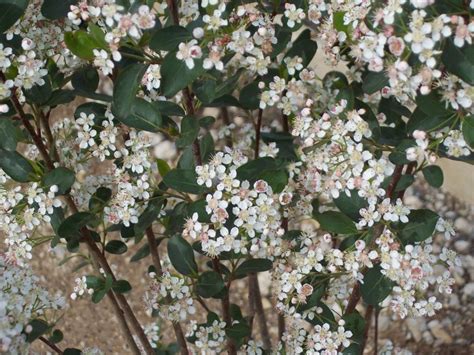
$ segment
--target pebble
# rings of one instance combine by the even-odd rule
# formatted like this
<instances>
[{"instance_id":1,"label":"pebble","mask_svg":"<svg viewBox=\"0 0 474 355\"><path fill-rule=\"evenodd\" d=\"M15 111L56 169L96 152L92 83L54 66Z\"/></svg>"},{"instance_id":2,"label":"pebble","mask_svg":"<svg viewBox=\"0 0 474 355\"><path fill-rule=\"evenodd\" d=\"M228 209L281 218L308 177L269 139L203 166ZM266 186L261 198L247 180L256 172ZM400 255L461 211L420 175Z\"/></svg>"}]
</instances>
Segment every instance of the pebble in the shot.
<instances>
[{"instance_id":1,"label":"pebble","mask_svg":"<svg viewBox=\"0 0 474 355\"><path fill-rule=\"evenodd\" d=\"M405 197L405 201L406 205L407 205L414 209L418 209L423 207L423 203L422 202L417 196L411 195L412 196L407 196Z\"/></svg>"},{"instance_id":2,"label":"pebble","mask_svg":"<svg viewBox=\"0 0 474 355\"><path fill-rule=\"evenodd\" d=\"M430 345L431 344L435 341L434 340L432 334L428 331L424 331L426 332L423 332L423 339L426 343Z\"/></svg>"},{"instance_id":3,"label":"pebble","mask_svg":"<svg viewBox=\"0 0 474 355\"><path fill-rule=\"evenodd\" d=\"M406 324L410 332L413 336L413 337L417 342L421 341L423 336L423 332L426 328L426 324L423 318L410 318L406 320Z\"/></svg>"},{"instance_id":4,"label":"pebble","mask_svg":"<svg viewBox=\"0 0 474 355\"><path fill-rule=\"evenodd\" d=\"M454 248L455 248L457 252L465 254L469 252L470 248L470 242L466 240L459 240L454 243Z\"/></svg>"},{"instance_id":5,"label":"pebble","mask_svg":"<svg viewBox=\"0 0 474 355\"><path fill-rule=\"evenodd\" d=\"M468 220L467 219L463 217L460 217L455 220L454 225L455 229L462 233L469 234L471 231L472 227Z\"/></svg>"},{"instance_id":6,"label":"pebble","mask_svg":"<svg viewBox=\"0 0 474 355\"><path fill-rule=\"evenodd\" d=\"M435 339L439 342L445 344L449 344L453 342L453 339L449 334L444 328L446 328L436 319L429 322L428 326L434 338Z\"/></svg>"},{"instance_id":7,"label":"pebble","mask_svg":"<svg viewBox=\"0 0 474 355\"><path fill-rule=\"evenodd\" d=\"M466 284L462 290L463 294L463 298L467 299L474 298L474 282L469 282L471 283Z\"/></svg>"}]
</instances>

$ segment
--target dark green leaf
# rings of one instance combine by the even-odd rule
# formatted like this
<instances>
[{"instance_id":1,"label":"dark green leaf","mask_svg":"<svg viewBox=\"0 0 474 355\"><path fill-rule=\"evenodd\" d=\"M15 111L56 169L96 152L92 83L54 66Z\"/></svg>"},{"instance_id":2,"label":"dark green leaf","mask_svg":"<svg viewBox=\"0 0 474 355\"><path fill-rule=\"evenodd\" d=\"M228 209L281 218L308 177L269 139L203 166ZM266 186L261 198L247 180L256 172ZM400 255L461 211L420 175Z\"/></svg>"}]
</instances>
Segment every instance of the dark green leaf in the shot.
<instances>
[{"instance_id":1,"label":"dark green leaf","mask_svg":"<svg viewBox=\"0 0 474 355\"><path fill-rule=\"evenodd\" d=\"M192 116L187 116L182 119L181 125L181 136L176 142L178 148L183 148L186 146L191 145L195 141L198 136L200 127L199 126L199 122L197 118Z\"/></svg>"},{"instance_id":2,"label":"dark green leaf","mask_svg":"<svg viewBox=\"0 0 474 355\"><path fill-rule=\"evenodd\" d=\"M134 232L136 236L143 235L146 229L152 225L152 224L157 218L162 208L164 198L156 196L154 196L154 199L150 201L143 213L139 216L138 221L134 226Z\"/></svg>"},{"instance_id":3,"label":"dark green leaf","mask_svg":"<svg viewBox=\"0 0 474 355\"><path fill-rule=\"evenodd\" d=\"M49 338L50 341L54 343L58 343L62 341L64 337L62 331L58 330L60 329L55 329L52 334Z\"/></svg>"},{"instance_id":4,"label":"dark green leaf","mask_svg":"<svg viewBox=\"0 0 474 355\"><path fill-rule=\"evenodd\" d=\"M378 265L368 270L364 276L364 283L360 285L361 294L364 300L367 304L376 306L386 298L391 292L394 286L394 282L389 279L381 273L381 269L380 265Z\"/></svg>"},{"instance_id":5,"label":"dark green leaf","mask_svg":"<svg viewBox=\"0 0 474 355\"><path fill-rule=\"evenodd\" d=\"M115 292L122 293L126 293L132 290L132 286L130 284L127 280L117 280L112 284L112 288Z\"/></svg>"},{"instance_id":6,"label":"dark green leaf","mask_svg":"<svg viewBox=\"0 0 474 355\"><path fill-rule=\"evenodd\" d=\"M272 261L268 259L263 259L259 258L261 259L250 259L245 261L241 264L238 267L235 272L236 276L241 277L239 276L244 276L250 273L256 273L270 270L272 267Z\"/></svg>"},{"instance_id":7,"label":"dark green leaf","mask_svg":"<svg viewBox=\"0 0 474 355\"><path fill-rule=\"evenodd\" d=\"M173 102L169 101L156 101L152 103L155 105L162 115L171 116L184 116L185 114L184 110L177 104Z\"/></svg>"},{"instance_id":8,"label":"dark green leaf","mask_svg":"<svg viewBox=\"0 0 474 355\"><path fill-rule=\"evenodd\" d=\"M16 129L11 120L7 118L2 118L0 121L0 148L9 151L15 151L17 144Z\"/></svg>"},{"instance_id":9,"label":"dark green leaf","mask_svg":"<svg viewBox=\"0 0 474 355\"><path fill-rule=\"evenodd\" d=\"M214 152L215 147L214 145L214 141L211 134L208 132L207 134L202 137L199 141L201 156L202 161L204 162L208 162L211 158Z\"/></svg>"},{"instance_id":10,"label":"dark green leaf","mask_svg":"<svg viewBox=\"0 0 474 355\"><path fill-rule=\"evenodd\" d=\"M76 96L76 92L72 90L63 89L59 89L52 92L51 96L48 100L44 105L45 106L56 107L56 106L65 104L69 103L74 100Z\"/></svg>"},{"instance_id":11,"label":"dark green leaf","mask_svg":"<svg viewBox=\"0 0 474 355\"><path fill-rule=\"evenodd\" d=\"M195 81L193 84L193 91L197 97L202 103L207 104L211 103L216 97L216 94L220 96L217 90L217 84L215 80L203 80L199 81Z\"/></svg>"},{"instance_id":12,"label":"dark green leaf","mask_svg":"<svg viewBox=\"0 0 474 355\"><path fill-rule=\"evenodd\" d=\"M241 166L237 170L237 176L240 181L247 180L251 182L254 182L259 179L259 174L266 170L276 170L278 167L274 159L269 157L265 157L249 161L249 162Z\"/></svg>"},{"instance_id":13,"label":"dark green leaf","mask_svg":"<svg viewBox=\"0 0 474 355\"><path fill-rule=\"evenodd\" d=\"M50 328L49 324L45 321L41 319L33 319L29 324L32 328L31 332L27 334L27 339L26 337L27 342L31 343L32 342L44 334L47 333Z\"/></svg>"},{"instance_id":14,"label":"dark green leaf","mask_svg":"<svg viewBox=\"0 0 474 355\"><path fill-rule=\"evenodd\" d=\"M412 210L408 216L409 222L402 225L399 233L399 237L404 244L412 244L416 242L420 242L432 236L436 226L439 216L431 210L425 209L420 209L416 210Z\"/></svg>"},{"instance_id":15,"label":"dark green leaf","mask_svg":"<svg viewBox=\"0 0 474 355\"><path fill-rule=\"evenodd\" d=\"M50 171L45 175L43 177L42 181L45 186L48 187L55 185L58 187L58 194L65 194L69 191L75 180L75 176L74 172L66 168L62 167L58 167Z\"/></svg>"},{"instance_id":16,"label":"dark green leaf","mask_svg":"<svg viewBox=\"0 0 474 355\"><path fill-rule=\"evenodd\" d=\"M230 327L226 327L225 332L228 337L239 343L240 342L246 337L250 336L250 328L247 324L242 322L232 324Z\"/></svg>"},{"instance_id":17,"label":"dark green leaf","mask_svg":"<svg viewBox=\"0 0 474 355\"><path fill-rule=\"evenodd\" d=\"M160 113L153 104L141 98L133 98L129 113L125 116L121 117L117 117L118 120L126 125L138 129L153 132L158 132L162 124L162 118Z\"/></svg>"},{"instance_id":18,"label":"dark green leaf","mask_svg":"<svg viewBox=\"0 0 474 355\"><path fill-rule=\"evenodd\" d=\"M194 252L192 247L185 239L178 235L177 235L168 240L168 254L171 262L175 269L180 273L184 275L193 275L197 274L198 270L197 265L194 258Z\"/></svg>"},{"instance_id":19,"label":"dark green leaf","mask_svg":"<svg viewBox=\"0 0 474 355\"><path fill-rule=\"evenodd\" d=\"M368 72L368 74L364 77L362 87L363 91L368 94L372 94L380 90L384 87L388 85L388 79L385 73L383 71L381 72Z\"/></svg>"},{"instance_id":20,"label":"dark green leaf","mask_svg":"<svg viewBox=\"0 0 474 355\"><path fill-rule=\"evenodd\" d=\"M71 79L71 83L74 88L78 91L86 92L90 92L94 93L97 90L99 82L99 76L97 71L94 67L90 66L85 66L87 67L82 67L77 70L73 75Z\"/></svg>"},{"instance_id":21,"label":"dark green leaf","mask_svg":"<svg viewBox=\"0 0 474 355\"><path fill-rule=\"evenodd\" d=\"M102 210L110 199L112 195L112 193L111 189L104 187L99 187L96 191L91 197L88 204L89 210L96 212Z\"/></svg>"},{"instance_id":22,"label":"dark green leaf","mask_svg":"<svg viewBox=\"0 0 474 355\"><path fill-rule=\"evenodd\" d=\"M58 235L63 238L67 240L73 236L79 235L79 230L87 225L95 223L96 219L94 215L90 213L86 212L78 212L66 218L61 224L58 229Z\"/></svg>"},{"instance_id":23,"label":"dark green leaf","mask_svg":"<svg viewBox=\"0 0 474 355\"><path fill-rule=\"evenodd\" d=\"M199 194L206 190L204 187L197 184L197 175L194 170L190 169L175 169L170 171L163 177L163 181L168 187L173 189L177 191L190 193L195 194Z\"/></svg>"},{"instance_id":24,"label":"dark green leaf","mask_svg":"<svg viewBox=\"0 0 474 355\"><path fill-rule=\"evenodd\" d=\"M30 162L21 155L15 151L8 151L0 148L0 168L2 168L4 172L14 180L18 182L29 182L35 180L35 175L34 170Z\"/></svg>"},{"instance_id":25,"label":"dark green leaf","mask_svg":"<svg viewBox=\"0 0 474 355\"><path fill-rule=\"evenodd\" d=\"M350 196L347 196L343 191L338 198L333 200L335 204L339 210L352 219L356 221L360 220L360 216L359 212L361 208L366 208L368 205L367 201L359 196L357 190L350 190Z\"/></svg>"},{"instance_id":26,"label":"dark green leaf","mask_svg":"<svg viewBox=\"0 0 474 355\"><path fill-rule=\"evenodd\" d=\"M28 5L29 0L0 0L0 33L3 33L16 23L16 22L24 13Z\"/></svg>"},{"instance_id":27,"label":"dark green leaf","mask_svg":"<svg viewBox=\"0 0 474 355\"><path fill-rule=\"evenodd\" d=\"M463 136L467 144L472 148L474 148L474 115L470 115L472 116L467 116L463 119L462 124L462 128Z\"/></svg>"},{"instance_id":28,"label":"dark green leaf","mask_svg":"<svg viewBox=\"0 0 474 355\"><path fill-rule=\"evenodd\" d=\"M422 171L425 178L428 183L432 186L436 188L438 188L442 186L444 179L443 173L442 169L438 166L434 165L430 165L430 166L425 167Z\"/></svg>"},{"instance_id":29,"label":"dark green leaf","mask_svg":"<svg viewBox=\"0 0 474 355\"><path fill-rule=\"evenodd\" d=\"M161 67L161 76L162 74L161 86L162 94L167 97L171 97L199 77L204 71L202 64L202 59L194 59L194 68L190 69L186 66L185 62L176 58L176 52L169 52L166 56Z\"/></svg>"},{"instance_id":30,"label":"dark green leaf","mask_svg":"<svg viewBox=\"0 0 474 355\"><path fill-rule=\"evenodd\" d=\"M207 271L199 275L197 283L197 290L198 294L204 298L209 298L214 296L221 292L225 285L221 275L214 271Z\"/></svg>"},{"instance_id":31,"label":"dark green leaf","mask_svg":"<svg viewBox=\"0 0 474 355\"><path fill-rule=\"evenodd\" d=\"M126 244L122 241L118 240L111 240L106 244L105 249L108 253L115 254L121 254L125 253L128 249Z\"/></svg>"},{"instance_id":32,"label":"dark green leaf","mask_svg":"<svg viewBox=\"0 0 474 355\"><path fill-rule=\"evenodd\" d=\"M250 110L254 110L259 108L260 101L260 97L261 93L258 87L258 82L254 81L248 85L243 88L240 93L239 100L241 106L245 109Z\"/></svg>"},{"instance_id":33,"label":"dark green leaf","mask_svg":"<svg viewBox=\"0 0 474 355\"><path fill-rule=\"evenodd\" d=\"M70 10L70 6L76 4L79 0L44 0L41 10L42 15L48 19L52 20L56 20L67 16L67 15Z\"/></svg>"},{"instance_id":34,"label":"dark green leaf","mask_svg":"<svg viewBox=\"0 0 474 355\"><path fill-rule=\"evenodd\" d=\"M149 44L150 48L156 52L165 51L171 51L177 48L180 43L188 41L192 39L192 35L186 28L179 26L170 26L157 30L152 37Z\"/></svg>"},{"instance_id":35,"label":"dark green leaf","mask_svg":"<svg viewBox=\"0 0 474 355\"><path fill-rule=\"evenodd\" d=\"M130 260L132 262L136 262L150 255L150 248L148 243L146 243L135 253Z\"/></svg>"},{"instance_id":36,"label":"dark green leaf","mask_svg":"<svg viewBox=\"0 0 474 355\"><path fill-rule=\"evenodd\" d=\"M464 81L470 85L474 85L474 45L470 44L467 44L462 48L457 47L453 42L453 40L449 39L443 52L442 56L442 60L445 65L447 70L451 73L456 75Z\"/></svg>"},{"instance_id":37,"label":"dark green leaf","mask_svg":"<svg viewBox=\"0 0 474 355\"><path fill-rule=\"evenodd\" d=\"M353 221L343 213L334 211L328 211L317 215L316 218L320 224L321 228L326 231L339 234L353 234L358 232L358 231Z\"/></svg>"},{"instance_id":38,"label":"dark green leaf","mask_svg":"<svg viewBox=\"0 0 474 355\"><path fill-rule=\"evenodd\" d=\"M146 70L146 66L142 64L136 63L128 66L120 73L114 85L113 100L113 111L117 118L122 119L127 117L131 110L132 105L135 99L137 91L141 84L141 80Z\"/></svg>"},{"instance_id":39,"label":"dark green leaf","mask_svg":"<svg viewBox=\"0 0 474 355\"><path fill-rule=\"evenodd\" d=\"M31 89L25 90L25 96L29 102L39 105L44 105L50 98L52 94L52 88L51 83L48 77L44 77L45 81L43 85L34 85Z\"/></svg>"}]
</instances>

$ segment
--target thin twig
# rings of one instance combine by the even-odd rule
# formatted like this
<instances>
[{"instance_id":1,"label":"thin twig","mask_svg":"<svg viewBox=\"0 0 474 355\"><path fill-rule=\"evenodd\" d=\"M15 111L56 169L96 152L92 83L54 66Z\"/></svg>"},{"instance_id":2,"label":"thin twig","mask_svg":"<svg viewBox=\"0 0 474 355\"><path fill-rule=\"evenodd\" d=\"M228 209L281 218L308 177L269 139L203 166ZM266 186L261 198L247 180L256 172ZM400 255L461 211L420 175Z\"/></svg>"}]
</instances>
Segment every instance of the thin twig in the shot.
<instances>
[{"instance_id":1,"label":"thin twig","mask_svg":"<svg viewBox=\"0 0 474 355\"><path fill-rule=\"evenodd\" d=\"M41 341L58 354L62 355L63 353L63 351L55 344L48 339L42 336L41 335L38 339Z\"/></svg>"},{"instance_id":2,"label":"thin twig","mask_svg":"<svg viewBox=\"0 0 474 355\"><path fill-rule=\"evenodd\" d=\"M262 120L263 116L263 110L259 108L258 112L257 123L256 121L255 130L256 134L255 139L255 153L254 158L257 159L258 159L259 155L260 145Z\"/></svg>"}]
</instances>

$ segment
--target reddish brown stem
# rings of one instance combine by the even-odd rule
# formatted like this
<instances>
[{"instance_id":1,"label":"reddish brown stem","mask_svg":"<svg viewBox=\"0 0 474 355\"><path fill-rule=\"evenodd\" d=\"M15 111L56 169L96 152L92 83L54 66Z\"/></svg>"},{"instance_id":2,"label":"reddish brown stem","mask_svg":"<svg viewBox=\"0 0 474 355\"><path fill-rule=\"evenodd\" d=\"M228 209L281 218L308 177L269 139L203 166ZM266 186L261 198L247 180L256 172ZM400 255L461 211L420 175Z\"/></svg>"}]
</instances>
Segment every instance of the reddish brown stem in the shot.
<instances>
[{"instance_id":1,"label":"reddish brown stem","mask_svg":"<svg viewBox=\"0 0 474 355\"><path fill-rule=\"evenodd\" d=\"M38 339L48 346L50 348L55 352L58 354L62 355L63 353L63 351L55 344L48 339L42 336L41 335Z\"/></svg>"},{"instance_id":2,"label":"reddish brown stem","mask_svg":"<svg viewBox=\"0 0 474 355\"><path fill-rule=\"evenodd\" d=\"M255 154L254 158L257 159L258 159L259 155L260 145L262 120L263 116L263 110L259 108L258 112L257 123L256 121L255 130L256 134L255 141Z\"/></svg>"},{"instance_id":3,"label":"reddish brown stem","mask_svg":"<svg viewBox=\"0 0 474 355\"><path fill-rule=\"evenodd\" d=\"M226 328L232 325L232 321L230 311L230 301L229 297L230 293L230 282L228 282L227 291L222 300L222 308L223 318L226 324ZM229 338L227 347L229 355L236 355L237 353L235 344L233 340ZM217 273L221 274L220 262L218 258L213 258L212 261L213 268Z\"/></svg>"}]
</instances>

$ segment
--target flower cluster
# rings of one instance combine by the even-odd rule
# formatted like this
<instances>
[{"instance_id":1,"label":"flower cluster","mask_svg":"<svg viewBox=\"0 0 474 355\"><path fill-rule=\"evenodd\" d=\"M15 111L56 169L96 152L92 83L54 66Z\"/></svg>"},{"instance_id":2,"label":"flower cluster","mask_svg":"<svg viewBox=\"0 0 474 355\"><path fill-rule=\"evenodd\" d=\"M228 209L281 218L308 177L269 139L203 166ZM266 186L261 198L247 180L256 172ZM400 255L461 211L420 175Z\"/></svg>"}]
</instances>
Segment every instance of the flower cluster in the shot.
<instances>
[{"instance_id":1,"label":"flower cluster","mask_svg":"<svg viewBox=\"0 0 474 355\"><path fill-rule=\"evenodd\" d=\"M29 344L26 340L27 334L32 331L32 327L29 323L36 319L42 319L46 317L52 319L57 316L58 311L62 309L65 305L65 299L57 295L50 295L39 283L39 278L33 274L29 268L20 266L12 261L9 257L4 254L0 254L0 338L0 351L3 353L23 353L28 352Z\"/></svg>"}]
</instances>

